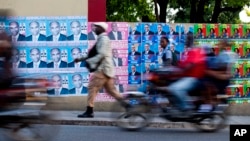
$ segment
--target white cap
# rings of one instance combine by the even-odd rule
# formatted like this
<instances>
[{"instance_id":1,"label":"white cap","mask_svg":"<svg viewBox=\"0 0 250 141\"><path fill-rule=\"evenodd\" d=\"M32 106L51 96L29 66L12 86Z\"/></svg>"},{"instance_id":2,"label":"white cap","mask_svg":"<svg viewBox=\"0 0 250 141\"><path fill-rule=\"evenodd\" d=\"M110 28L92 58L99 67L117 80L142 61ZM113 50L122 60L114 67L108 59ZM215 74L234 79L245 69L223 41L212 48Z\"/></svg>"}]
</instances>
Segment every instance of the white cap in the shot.
<instances>
[{"instance_id":1,"label":"white cap","mask_svg":"<svg viewBox=\"0 0 250 141\"><path fill-rule=\"evenodd\" d=\"M108 24L104 22L96 22L92 24L102 27L106 32L108 29Z\"/></svg>"}]
</instances>

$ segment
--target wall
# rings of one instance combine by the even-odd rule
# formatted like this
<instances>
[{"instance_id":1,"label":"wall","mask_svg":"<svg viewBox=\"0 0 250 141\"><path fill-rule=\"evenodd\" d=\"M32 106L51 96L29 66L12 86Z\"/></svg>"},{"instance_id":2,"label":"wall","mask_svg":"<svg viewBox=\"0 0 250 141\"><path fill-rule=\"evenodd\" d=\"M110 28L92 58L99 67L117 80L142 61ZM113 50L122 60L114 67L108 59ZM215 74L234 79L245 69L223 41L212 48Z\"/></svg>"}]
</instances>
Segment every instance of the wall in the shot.
<instances>
[{"instance_id":1,"label":"wall","mask_svg":"<svg viewBox=\"0 0 250 141\"><path fill-rule=\"evenodd\" d=\"M2 0L0 3L0 9L10 8L10 9L14 10L16 16L87 16L88 14L88 0Z\"/></svg>"}]
</instances>

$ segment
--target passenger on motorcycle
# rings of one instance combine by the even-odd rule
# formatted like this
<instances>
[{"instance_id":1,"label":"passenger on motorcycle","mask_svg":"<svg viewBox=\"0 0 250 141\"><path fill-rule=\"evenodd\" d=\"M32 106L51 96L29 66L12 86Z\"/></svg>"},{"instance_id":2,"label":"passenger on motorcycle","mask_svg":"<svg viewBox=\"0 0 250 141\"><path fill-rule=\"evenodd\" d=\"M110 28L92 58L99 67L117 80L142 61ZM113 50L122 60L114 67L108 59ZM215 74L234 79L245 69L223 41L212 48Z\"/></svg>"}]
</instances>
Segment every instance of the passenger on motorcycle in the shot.
<instances>
[{"instance_id":1,"label":"passenger on motorcycle","mask_svg":"<svg viewBox=\"0 0 250 141\"><path fill-rule=\"evenodd\" d=\"M231 79L233 74L231 73L232 65L236 60L239 56L237 54L231 51L227 50L231 45L225 40L223 40L219 42L218 47L221 51L220 52L217 56L212 52L207 52L207 68L205 72L205 76L203 80L203 82L205 86L204 88L206 89L204 95L205 93L204 102L205 104L201 106L201 111L207 110L211 110L217 103L217 94L225 94L226 92L226 88L229 84L230 79ZM209 50L208 48L205 50Z\"/></svg>"}]
</instances>

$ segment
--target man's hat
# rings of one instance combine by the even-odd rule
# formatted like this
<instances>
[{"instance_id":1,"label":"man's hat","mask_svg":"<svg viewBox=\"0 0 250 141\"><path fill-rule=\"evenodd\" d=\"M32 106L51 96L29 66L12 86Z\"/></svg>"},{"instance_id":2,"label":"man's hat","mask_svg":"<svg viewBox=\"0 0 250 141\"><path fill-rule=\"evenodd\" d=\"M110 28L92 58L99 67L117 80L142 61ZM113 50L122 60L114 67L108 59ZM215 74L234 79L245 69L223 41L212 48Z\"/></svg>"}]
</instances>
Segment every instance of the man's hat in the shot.
<instances>
[{"instance_id":1,"label":"man's hat","mask_svg":"<svg viewBox=\"0 0 250 141\"><path fill-rule=\"evenodd\" d=\"M108 28L108 24L104 22L96 22L92 24L94 24L94 25L102 27L106 32Z\"/></svg>"}]
</instances>

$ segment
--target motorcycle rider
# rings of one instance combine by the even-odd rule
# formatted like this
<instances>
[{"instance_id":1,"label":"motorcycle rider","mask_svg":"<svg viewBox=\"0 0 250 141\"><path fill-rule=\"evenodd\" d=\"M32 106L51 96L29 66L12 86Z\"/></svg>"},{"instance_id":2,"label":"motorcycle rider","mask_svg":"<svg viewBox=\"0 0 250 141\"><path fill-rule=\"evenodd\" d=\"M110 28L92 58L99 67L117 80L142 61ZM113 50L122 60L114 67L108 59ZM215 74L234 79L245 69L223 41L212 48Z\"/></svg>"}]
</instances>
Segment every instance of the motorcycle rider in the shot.
<instances>
[{"instance_id":1,"label":"motorcycle rider","mask_svg":"<svg viewBox=\"0 0 250 141\"><path fill-rule=\"evenodd\" d=\"M205 111L209 112L210 111L214 109L214 108L217 103L217 94L225 94L226 92L226 88L229 84L229 82L233 75L231 72L232 66L238 57L238 55L237 54L227 50L227 48L231 48L231 44L226 40L221 40L218 44L218 48L222 51L217 55L219 56L215 56L215 54L211 52L207 52L207 57L208 59L207 64L207 68L205 72L205 76L203 80L205 91L204 100L204 104L200 106L200 111L204 112Z\"/></svg>"},{"instance_id":2,"label":"motorcycle rider","mask_svg":"<svg viewBox=\"0 0 250 141\"><path fill-rule=\"evenodd\" d=\"M187 39L185 45L186 50L183 55L182 59L180 60L178 68L182 71L178 72L178 73L182 74L183 77L166 87L159 87L156 89L170 93L174 96L175 103L174 103L177 108L176 112L175 110L176 117L186 117L190 116L190 113L192 113L192 108L193 110L194 106L190 101L191 101L189 96L188 95L188 91L193 90L196 86L200 84L200 79L204 77L205 73L206 65L206 57L205 53L203 49L198 47L197 48L193 48L193 38L192 34L188 34L190 35L187 35Z\"/></svg>"}]
</instances>

